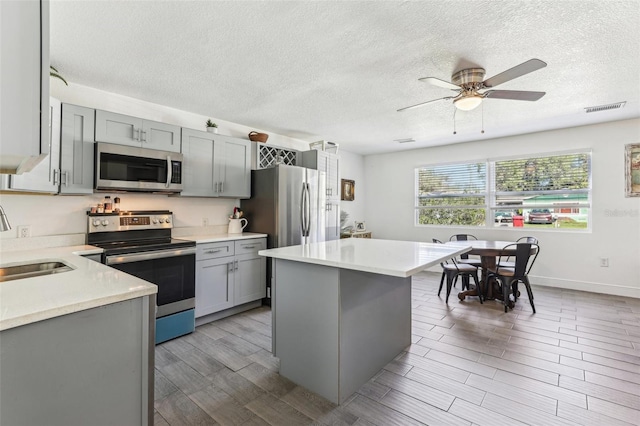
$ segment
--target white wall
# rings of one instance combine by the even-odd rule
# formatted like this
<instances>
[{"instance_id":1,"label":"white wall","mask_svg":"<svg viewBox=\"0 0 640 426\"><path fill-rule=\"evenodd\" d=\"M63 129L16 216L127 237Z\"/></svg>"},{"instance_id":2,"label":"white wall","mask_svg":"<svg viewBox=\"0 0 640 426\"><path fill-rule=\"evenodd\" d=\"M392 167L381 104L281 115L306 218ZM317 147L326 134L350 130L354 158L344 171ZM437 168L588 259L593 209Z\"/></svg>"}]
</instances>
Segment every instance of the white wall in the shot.
<instances>
[{"instance_id":1,"label":"white wall","mask_svg":"<svg viewBox=\"0 0 640 426\"><path fill-rule=\"evenodd\" d=\"M364 157L361 155L340 150L339 155L340 178L352 180L355 182L354 201L341 201L340 206L341 210L347 212L349 216L345 225L353 226L354 221L366 221L365 208L365 193L366 183L364 177Z\"/></svg>"},{"instance_id":2,"label":"white wall","mask_svg":"<svg viewBox=\"0 0 640 426\"><path fill-rule=\"evenodd\" d=\"M432 237L447 241L451 234L463 232L473 234L480 239L489 239L513 241L522 236L532 234L540 239L541 253L533 270L533 283L537 284L640 297L640 198L624 198L624 144L640 143L640 120L635 119L602 124L543 132L497 139L386 154L368 156L364 158L365 204L367 215L367 226L379 238L431 242ZM541 230L505 228L491 229L455 227L414 226L414 169L419 166L436 163L486 159L505 156L531 155L585 148L592 149L592 230L588 232L559 232L552 230ZM606 268L598 266L600 257L609 258L610 267Z\"/></svg>"},{"instance_id":3,"label":"white wall","mask_svg":"<svg viewBox=\"0 0 640 426\"><path fill-rule=\"evenodd\" d=\"M104 195L116 195L104 193L85 196L58 196L6 194L0 194L0 203L6 212L13 229L0 234L0 240L16 238L18 225L30 225L32 237L66 234L87 233L86 211L103 199ZM201 130L205 130L205 121L210 118L218 124L220 134L243 138L252 130L261 130L229 122L143 101L125 96L71 83L68 87L52 78L51 94L63 102L125 114ZM174 222L176 227L201 227L205 217L210 226L226 225L234 206L239 206L239 199L190 198L170 197L164 195L124 193L119 195L122 201L122 209L133 210L167 209L174 212ZM308 149L309 143L277 134L270 134L267 144L304 150Z\"/></svg>"}]
</instances>

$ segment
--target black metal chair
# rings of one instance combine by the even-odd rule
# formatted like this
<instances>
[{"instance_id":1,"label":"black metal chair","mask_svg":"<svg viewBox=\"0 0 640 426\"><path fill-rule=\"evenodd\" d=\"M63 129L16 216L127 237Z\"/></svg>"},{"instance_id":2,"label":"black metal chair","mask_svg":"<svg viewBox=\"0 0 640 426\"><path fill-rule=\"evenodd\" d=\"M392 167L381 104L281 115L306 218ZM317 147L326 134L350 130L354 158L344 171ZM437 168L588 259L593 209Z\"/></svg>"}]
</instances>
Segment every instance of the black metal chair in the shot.
<instances>
[{"instance_id":1,"label":"black metal chair","mask_svg":"<svg viewBox=\"0 0 640 426\"><path fill-rule=\"evenodd\" d=\"M506 267L515 268L515 263L516 262L511 259L513 256L507 256L506 259L501 262L500 261L496 264L501 267ZM524 242L532 244L539 244L538 239L534 237L522 237L517 240L516 239L516 243L520 242Z\"/></svg>"},{"instance_id":2,"label":"black metal chair","mask_svg":"<svg viewBox=\"0 0 640 426\"><path fill-rule=\"evenodd\" d=\"M481 267L482 264L480 259L476 257L471 257L467 254L463 254L459 256L458 264L463 263L470 264L477 267ZM475 236L468 234L455 234L450 237L449 241L465 241L478 240Z\"/></svg>"},{"instance_id":3,"label":"black metal chair","mask_svg":"<svg viewBox=\"0 0 640 426\"><path fill-rule=\"evenodd\" d=\"M483 301L482 293L480 290L478 275L478 268L470 264L458 263L453 259L446 261L440 263L443 269L438 294L439 297L444 283L445 277L447 281L446 302L448 305L448 300L451 292L451 288L455 285L459 276L463 277L463 284L462 289L464 290L465 286L469 289L469 277L472 277L478 290L478 296L482 305ZM435 243L442 244L442 241L435 239L431 239Z\"/></svg>"},{"instance_id":4,"label":"black metal chair","mask_svg":"<svg viewBox=\"0 0 640 426\"><path fill-rule=\"evenodd\" d=\"M534 314L536 312L533 299L534 299L528 275L540 251L538 244L519 242L504 247L505 250L514 249L515 247L516 252L515 256L500 256L497 265L501 264L502 258L515 257L514 267L497 266L495 271L490 271L488 275L488 279L495 278L501 283L503 295L503 301L506 313L510 304L509 291L513 291L514 304L518 296L518 282L523 282L526 288L531 306Z\"/></svg>"}]
</instances>

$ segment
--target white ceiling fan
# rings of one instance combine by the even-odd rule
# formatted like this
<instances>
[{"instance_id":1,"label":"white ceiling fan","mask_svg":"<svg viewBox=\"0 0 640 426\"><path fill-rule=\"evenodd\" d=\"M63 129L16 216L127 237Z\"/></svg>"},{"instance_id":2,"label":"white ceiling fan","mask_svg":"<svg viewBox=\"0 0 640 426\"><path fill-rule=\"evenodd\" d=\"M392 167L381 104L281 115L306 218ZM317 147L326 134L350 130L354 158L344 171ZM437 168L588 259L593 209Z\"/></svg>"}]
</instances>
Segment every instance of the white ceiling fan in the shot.
<instances>
[{"instance_id":1,"label":"white ceiling fan","mask_svg":"<svg viewBox=\"0 0 640 426\"><path fill-rule=\"evenodd\" d=\"M481 68L470 68L459 70L451 76L452 83L433 77L420 78L419 81L425 81L433 85L452 90L458 92L457 95L436 99L399 109L398 112L420 107L436 101L453 99L453 104L460 110L469 111L479 106L484 98L505 99L527 101L537 101L547 92L503 90L485 90L545 67L546 63L538 59L531 59L525 62L483 81L485 70Z\"/></svg>"}]
</instances>

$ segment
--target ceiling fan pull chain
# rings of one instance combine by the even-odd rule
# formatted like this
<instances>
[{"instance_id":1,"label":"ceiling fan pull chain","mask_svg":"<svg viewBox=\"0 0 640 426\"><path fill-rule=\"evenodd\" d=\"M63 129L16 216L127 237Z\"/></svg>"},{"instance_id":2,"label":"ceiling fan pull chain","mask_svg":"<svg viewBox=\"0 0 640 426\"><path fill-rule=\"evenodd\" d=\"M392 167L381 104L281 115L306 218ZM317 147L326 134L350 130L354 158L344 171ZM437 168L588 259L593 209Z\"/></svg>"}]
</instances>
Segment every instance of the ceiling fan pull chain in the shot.
<instances>
[{"instance_id":1,"label":"ceiling fan pull chain","mask_svg":"<svg viewBox=\"0 0 640 426\"><path fill-rule=\"evenodd\" d=\"M455 118L456 120L456 114L457 108L454 108L453 121L454 129L453 133L454 135L457 134L456 129L456 123Z\"/></svg>"},{"instance_id":2,"label":"ceiling fan pull chain","mask_svg":"<svg viewBox=\"0 0 640 426\"><path fill-rule=\"evenodd\" d=\"M482 128L481 133L484 134L484 102L481 105L481 110L482 124Z\"/></svg>"}]
</instances>

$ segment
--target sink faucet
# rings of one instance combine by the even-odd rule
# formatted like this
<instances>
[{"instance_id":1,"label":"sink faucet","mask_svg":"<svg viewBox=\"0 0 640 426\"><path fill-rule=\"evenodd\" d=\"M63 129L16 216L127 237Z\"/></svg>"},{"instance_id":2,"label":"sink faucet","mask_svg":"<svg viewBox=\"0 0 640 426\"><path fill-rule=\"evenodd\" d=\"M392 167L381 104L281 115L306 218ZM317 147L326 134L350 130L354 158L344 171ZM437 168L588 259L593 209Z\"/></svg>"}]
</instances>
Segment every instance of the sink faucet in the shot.
<instances>
[{"instance_id":1,"label":"sink faucet","mask_svg":"<svg viewBox=\"0 0 640 426\"><path fill-rule=\"evenodd\" d=\"M0 232L3 232L11 229L8 219L1 205L0 208Z\"/></svg>"}]
</instances>

